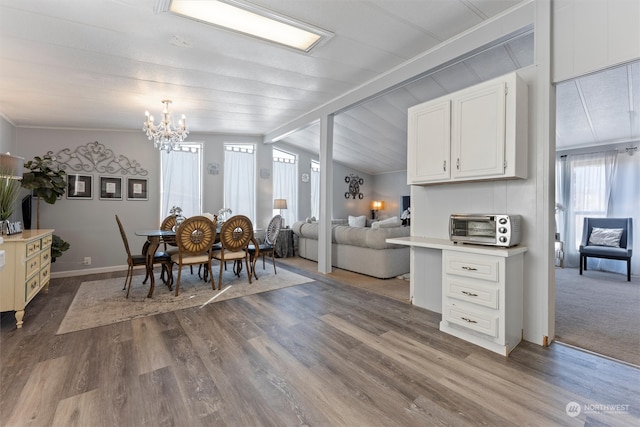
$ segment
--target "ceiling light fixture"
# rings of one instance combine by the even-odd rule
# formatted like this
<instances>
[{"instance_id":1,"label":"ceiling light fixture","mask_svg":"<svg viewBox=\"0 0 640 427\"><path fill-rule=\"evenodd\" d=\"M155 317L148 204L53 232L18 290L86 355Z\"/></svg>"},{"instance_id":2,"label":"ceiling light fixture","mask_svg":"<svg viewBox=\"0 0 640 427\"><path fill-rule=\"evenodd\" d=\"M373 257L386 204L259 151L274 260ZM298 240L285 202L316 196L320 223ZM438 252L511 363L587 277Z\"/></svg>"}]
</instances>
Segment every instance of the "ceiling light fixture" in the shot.
<instances>
[{"instance_id":1,"label":"ceiling light fixture","mask_svg":"<svg viewBox=\"0 0 640 427\"><path fill-rule=\"evenodd\" d=\"M170 6L159 6L158 10L167 10L175 14L179 15L276 43L308 53L311 49L332 36L329 32L275 13L267 9L262 8L255 5L234 0L227 0L223 1L217 0L171 0ZM168 0L157 0L165 3Z\"/></svg>"},{"instance_id":2,"label":"ceiling light fixture","mask_svg":"<svg viewBox=\"0 0 640 427\"><path fill-rule=\"evenodd\" d=\"M189 132L186 126L186 117L184 113L175 128L169 107L171 100L163 100L162 102L165 106L162 115L162 119L158 125L154 124L154 119L147 110L145 113L146 119L144 123L143 128L149 140L153 140L155 149L164 150L168 153L174 150L180 150L180 145L186 138Z\"/></svg>"}]
</instances>

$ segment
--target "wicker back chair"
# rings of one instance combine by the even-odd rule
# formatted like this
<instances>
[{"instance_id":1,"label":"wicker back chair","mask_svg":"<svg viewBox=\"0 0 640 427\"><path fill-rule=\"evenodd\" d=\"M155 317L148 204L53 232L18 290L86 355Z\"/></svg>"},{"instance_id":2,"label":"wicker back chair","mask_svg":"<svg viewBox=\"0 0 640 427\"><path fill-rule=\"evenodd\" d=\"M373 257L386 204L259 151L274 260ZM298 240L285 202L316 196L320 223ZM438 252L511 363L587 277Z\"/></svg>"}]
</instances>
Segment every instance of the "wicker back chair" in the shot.
<instances>
[{"instance_id":1,"label":"wicker back chair","mask_svg":"<svg viewBox=\"0 0 640 427\"><path fill-rule=\"evenodd\" d=\"M216 223L203 216L194 216L185 220L180 225L176 232L176 243L179 251L171 256L172 265L178 264L178 274L175 295L179 296L179 291L182 267L186 265L204 265L211 279L212 287L215 291L215 284L212 273L211 266L212 247L216 239Z\"/></svg>"},{"instance_id":2,"label":"wicker back chair","mask_svg":"<svg viewBox=\"0 0 640 427\"><path fill-rule=\"evenodd\" d=\"M223 270L222 265L227 261L234 261L234 270L238 276L242 267L242 260L244 259L247 271L249 283L251 283L252 270L249 265L249 253L248 249L249 245L253 239L253 226L251 220L247 217L243 215L236 215L225 221L221 228L220 235L220 239L221 249L213 251L212 257L219 260L221 265L219 275L219 287L222 287L222 278Z\"/></svg>"},{"instance_id":3,"label":"wicker back chair","mask_svg":"<svg viewBox=\"0 0 640 427\"><path fill-rule=\"evenodd\" d=\"M265 255L270 254L271 256L272 262L274 269L274 274L277 274L275 259L275 248L282 223L282 217L279 215L275 215L269 222L265 235L265 241L258 245L259 251L259 255L262 254L263 266L263 271L265 268ZM253 244L249 246L249 250L251 257L255 256L256 246Z\"/></svg>"},{"instance_id":4,"label":"wicker back chair","mask_svg":"<svg viewBox=\"0 0 640 427\"><path fill-rule=\"evenodd\" d=\"M145 242L143 246L142 254L132 255L129 245L127 236L121 221L117 214L115 217L125 248L127 255L127 260L128 268L124 286L122 290L127 289L126 297L128 298L130 291L133 273L133 268L136 266L146 266L146 260L149 242ZM154 255L153 264L161 263L163 270L168 269L171 263L170 256L164 252L156 252ZM148 269L143 283L146 283L149 276L149 272Z\"/></svg>"}]
</instances>

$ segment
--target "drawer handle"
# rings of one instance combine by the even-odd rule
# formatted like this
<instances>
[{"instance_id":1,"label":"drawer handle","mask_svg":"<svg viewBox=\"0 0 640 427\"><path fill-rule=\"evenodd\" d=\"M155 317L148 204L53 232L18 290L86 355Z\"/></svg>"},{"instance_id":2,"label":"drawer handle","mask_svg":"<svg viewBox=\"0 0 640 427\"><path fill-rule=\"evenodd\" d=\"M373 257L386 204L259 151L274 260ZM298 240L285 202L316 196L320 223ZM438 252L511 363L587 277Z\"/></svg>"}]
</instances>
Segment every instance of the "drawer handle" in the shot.
<instances>
[{"instance_id":1,"label":"drawer handle","mask_svg":"<svg viewBox=\"0 0 640 427\"><path fill-rule=\"evenodd\" d=\"M45 269L43 272L43 277L47 277L48 273L47 269L46 271Z\"/></svg>"},{"instance_id":2,"label":"drawer handle","mask_svg":"<svg viewBox=\"0 0 640 427\"><path fill-rule=\"evenodd\" d=\"M469 323L477 323L479 322L463 317L461 317L461 319Z\"/></svg>"},{"instance_id":3,"label":"drawer handle","mask_svg":"<svg viewBox=\"0 0 640 427\"><path fill-rule=\"evenodd\" d=\"M473 267L463 266L462 267L463 270L472 271L477 271L477 268Z\"/></svg>"},{"instance_id":4,"label":"drawer handle","mask_svg":"<svg viewBox=\"0 0 640 427\"><path fill-rule=\"evenodd\" d=\"M471 292L465 291L461 291L461 293L463 293L465 295L473 297L477 297L479 295Z\"/></svg>"}]
</instances>

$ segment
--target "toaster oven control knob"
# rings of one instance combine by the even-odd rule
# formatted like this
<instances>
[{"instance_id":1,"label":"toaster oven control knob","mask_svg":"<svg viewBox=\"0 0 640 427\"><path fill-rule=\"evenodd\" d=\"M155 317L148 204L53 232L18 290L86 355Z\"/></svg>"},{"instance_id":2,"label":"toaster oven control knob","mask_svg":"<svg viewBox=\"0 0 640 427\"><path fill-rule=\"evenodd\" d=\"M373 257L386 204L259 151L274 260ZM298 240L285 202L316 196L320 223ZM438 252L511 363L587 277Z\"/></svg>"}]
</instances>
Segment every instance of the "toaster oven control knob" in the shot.
<instances>
[{"instance_id":1,"label":"toaster oven control knob","mask_svg":"<svg viewBox=\"0 0 640 427\"><path fill-rule=\"evenodd\" d=\"M500 242L502 243L506 243L507 239L505 236L501 236L499 239Z\"/></svg>"},{"instance_id":2,"label":"toaster oven control knob","mask_svg":"<svg viewBox=\"0 0 640 427\"><path fill-rule=\"evenodd\" d=\"M500 232L498 233L505 234L507 232L507 228L505 227L500 227L498 231Z\"/></svg>"},{"instance_id":3,"label":"toaster oven control knob","mask_svg":"<svg viewBox=\"0 0 640 427\"><path fill-rule=\"evenodd\" d=\"M500 218L499 221L500 224L505 224L507 223L507 219L505 218Z\"/></svg>"}]
</instances>

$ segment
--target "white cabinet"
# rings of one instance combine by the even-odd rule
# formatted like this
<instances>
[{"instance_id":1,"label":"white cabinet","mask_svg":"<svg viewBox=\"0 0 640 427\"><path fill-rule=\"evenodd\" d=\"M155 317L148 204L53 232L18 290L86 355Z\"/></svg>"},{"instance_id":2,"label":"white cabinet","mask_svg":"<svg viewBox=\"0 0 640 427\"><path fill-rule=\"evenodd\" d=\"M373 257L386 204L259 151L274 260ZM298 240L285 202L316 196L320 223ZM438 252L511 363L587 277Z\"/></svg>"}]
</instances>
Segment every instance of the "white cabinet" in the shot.
<instances>
[{"instance_id":1,"label":"white cabinet","mask_svg":"<svg viewBox=\"0 0 640 427\"><path fill-rule=\"evenodd\" d=\"M427 184L459 181L516 178L527 178L527 143L528 101L526 84L515 72L446 96L410 108L408 114L408 184Z\"/></svg>"},{"instance_id":2,"label":"white cabinet","mask_svg":"<svg viewBox=\"0 0 640 427\"><path fill-rule=\"evenodd\" d=\"M49 286L50 276L50 267L52 236L53 229L46 230L26 230L19 234L5 237L3 245L6 259L4 268L0 272L0 312L15 310L16 327L21 329L26 306L41 289Z\"/></svg>"},{"instance_id":3,"label":"white cabinet","mask_svg":"<svg viewBox=\"0 0 640 427\"><path fill-rule=\"evenodd\" d=\"M467 253L454 250L444 250L442 256L442 320L439 327L443 331L506 356L521 341L523 324L523 253L508 257L493 255Z\"/></svg>"}]
</instances>

